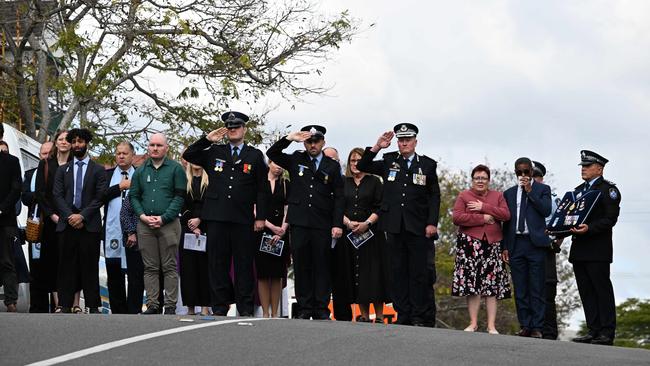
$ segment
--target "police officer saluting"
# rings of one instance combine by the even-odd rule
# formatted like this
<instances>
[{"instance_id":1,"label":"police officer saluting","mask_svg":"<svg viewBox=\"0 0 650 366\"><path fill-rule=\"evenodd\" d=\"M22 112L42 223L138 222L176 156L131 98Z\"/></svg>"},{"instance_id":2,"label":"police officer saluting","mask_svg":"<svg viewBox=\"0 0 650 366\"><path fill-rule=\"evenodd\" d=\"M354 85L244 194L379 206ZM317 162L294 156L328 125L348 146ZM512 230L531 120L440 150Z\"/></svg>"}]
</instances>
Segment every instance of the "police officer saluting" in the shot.
<instances>
[{"instance_id":1,"label":"police officer saluting","mask_svg":"<svg viewBox=\"0 0 650 366\"><path fill-rule=\"evenodd\" d=\"M435 304L432 287L435 279L434 254L434 241L437 237L440 201L440 193L435 160L416 153L418 127L409 123L400 123L391 131L383 133L373 147L367 147L362 159L356 164L359 170L381 176L384 181L384 190L380 213L380 222L387 235L390 256L391 278L391 295L398 314L397 324L420 326L435 326ZM386 153L381 160L372 161L379 151L390 146L393 137L397 137L399 151Z\"/></svg>"},{"instance_id":2,"label":"police officer saluting","mask_svg":"<svg viewBox=\"0 0 650 366\"><path fill-rule=\"evenodd\" d=\"M330 315L328 307L331 289L330 270L330 251L332 240L342 236L344 203L343 194L343 181L339 163L323 154L322 149L325 143L324 136L327 128L317 125L309 125L282 138L270 147L267 153L268 158L290 173L287 221L291 228L295 282L295 289L299 310L293 318L310 319L329 319ZM293 142L304 142L305 150L288 154L281 152Z\"/></svg>"},{"instance_id":3,"label":"police officer saluting","mask_svg":"<svg viewBox=\"0 0 650 366\"><path fill-rule=\"evenodd\" d=\"M220 117L226 125L211 132L187 148L183 155L184 159L203 168L209 176L209 184L204 195L205 199L200 220L207 222L207 247L209 279L214 315L226 315L233 296L233 285L229 274L231 259L233 259L235 276L234 292L239 316L253 316L253 297L255 281L253 274L254 257L257 246L253 232L263 230L267 213L270 188L267 178L268 169L261 151L244 143L246 129L245 124L250 118L241 112L226 112ZM219 144L225 135L229 143Z\"/></svg>"},{"instance_id":4,"label":"police officer saluting","mask_svg":"<svg viewBox=\"0 0 650 366\"><path fill-rule=\"evenodd\" d=\"M616 322L615 301L612 284L610 278L610 266L613 257L612 236L612 230L618 219L620 208L621 195L615 184L604 179L603 174L604 167L609 160L594 152L583 149L581 153L581 173L584 183L576 187L576 195L589 191L601 191L601 196L584 223L575 228L571 229L572 237L572 243L569 260L573 265L575 276L585 315L588 331L587 335L573 339L574 342L608 345L612 345L615 335Z\"/></svg>"}]
</instances>

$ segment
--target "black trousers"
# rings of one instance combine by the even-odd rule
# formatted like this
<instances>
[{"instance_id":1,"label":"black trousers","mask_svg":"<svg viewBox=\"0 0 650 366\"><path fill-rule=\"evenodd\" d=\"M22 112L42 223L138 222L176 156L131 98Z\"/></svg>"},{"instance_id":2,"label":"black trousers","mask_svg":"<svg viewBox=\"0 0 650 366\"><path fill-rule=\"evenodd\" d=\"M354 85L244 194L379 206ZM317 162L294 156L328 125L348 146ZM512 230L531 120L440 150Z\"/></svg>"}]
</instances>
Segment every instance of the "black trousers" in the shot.
<instances>
[{"instance_id":1,"label":"black trousers","mask_svg":"<svg viewBox=\"0 0 650 366\"><path fill-rule=\"evenodd\" d=\"M545 284L545 301L546 299L545 313L543 330L542 332L545 339L557 339L558 335L557 315L555 299L556 299L557 287L557 282L553 281L547 281Z\"/></svg>"},{"instance_id":2,"label":"black trousers","mask_svg":"<svg viewBox=\"0 0 650 366\"><path fill-rule=\"evenodd\" d=\"M254 309L253 297L255 288L254 267L255 247L253 231L253 224L240 224L225 222L207 221L207 250L210 292L212 305L220 312L225 311L234 298L238 313L243 316L252 316ZM234 267L234 287L230 275L231 261Z\"/></svg>"},{"instance_id":3,"label":"black trousers","mask_svg":"<svg viewBox=\"0 0 650 366\"><path fill-rule=\"evenodd\" d=\"M126 248L125 252L126 256L127 268L126 272L128 280L126 301L127 303L127 314L139 314L142 310L144 294L144 268L141 253L137 247L134 248ZM162 296L163 292L161 289L160 293ZM158 303L164 304L164 301Z\"/></svg>"},{"instance_id":4,"label":"black trousers","mask_svg":"<svg viewBox=\"0 0 650 366\"><path fill-rule=\"evenodd\" d=\"M127 299L125 279L125 272L121 267L121 258L106 258L105 260L107 275L107 285L109 296L109 301L111 312L114 314L127 314Z\"/></svg>"},{"instance_id":5,"label":"black trousers","mask_svg":"<svg viewBox=\"0 0 650 366\"><path fill-rule=\"evenodd\" d=\"M307 316L311 315L315 318L322 318L329 317L330 312L328 307L331 293L330 261L331 251L331 230L310 228L292 225L291 230L293 263L294 267L296 299L302 315Z\"/></svg>"},{"instance_id":6,"label":"black trousers","mask_svg":"<svg viewBox=\"0 0 650 366\"><path fill-rule=\"evenodd\" d=\"M610 263L604 262L574 262L573 267L579 293L583 306L587 327L589 330L589 334L596 336L603 335L611 338L615 338L616 318L615 300L612 284L610 278Z\"/></svg>"},{"instance_id":7,"label":"black trousers","mask_svg":"<svg viewBox=\"0 0 650 366\"><path fill-rule=\"evenodd\" d=\"M17 235L17 228L8 226L4 227L0 226L0 285L3 285L5 298L4 301L5 305L16 304L18 296L18 283L15 265L15 258L13 245L14 239Z\"/></svg>"},{"instance_id":8,"label":"black trousers","mask_svg":"<svg viewBox=\"0 0 650 366\"><path fill-rule=\"evenodd\" d=\"M404 230L400 233L387 233L387 239L390 256L390 267L391 275L390 290L394 306L398 314L398 324L419 324L429 326L435 326L436 308L433 287L436 279L435 268L435 249L433 240L420 235L415 235Z\"/></svg>"},{"instance_id":9,"label":"black trousers","mask_svg":"<svg viewBox=\"0 0 650 366\"><path fill-rule=\"evenodd\" d=\"M30 274L30 302L29 313L50 313L50 304L49 299L50 295L49 291L44 283L47 275L42 257L43 257L42 244L37 244L41 247L39 257L41 258L33 259L34 254L32 247L33 243L28 243L29 262Z\"/></svg>"},{"instance_id":10,"label":"black trousers","mask_svg":"<svg viewBox=\"0 0 650 366\"><path fill-rule=\"evenodd\" d=\"M85 306L91 308L98 308L101 304L99 292L99 276L100 234L86 231L84 228L78 229L68 227L60 234L60 250L61 254L59 262L59 296L60 306L67 308L72 307L75 293L78 289L80 284L84 294Z\"/></svg>"}]
</instances>

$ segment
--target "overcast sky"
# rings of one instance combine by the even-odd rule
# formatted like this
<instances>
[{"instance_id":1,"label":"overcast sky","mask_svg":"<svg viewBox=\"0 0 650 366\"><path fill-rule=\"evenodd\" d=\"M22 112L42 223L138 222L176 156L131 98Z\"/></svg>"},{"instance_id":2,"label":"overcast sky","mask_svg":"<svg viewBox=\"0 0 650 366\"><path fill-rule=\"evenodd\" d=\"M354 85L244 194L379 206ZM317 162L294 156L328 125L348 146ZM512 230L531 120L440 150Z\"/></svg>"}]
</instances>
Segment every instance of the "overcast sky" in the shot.
<instances>
[{"instance_id":1,"label":"overcast sky","mask_svg":"<svg viewBox=\"0 0 650 366\"><path fill-rule=\"evenodd\" d=\"M338 148L344 157L352 147L372 145L380 134L399 122L412 122L420 127L418 151L439 161L442 166L464 170L487 159L492 166L510 165L518 156L528 156L545 164L560 195L580 184L579 153L581 149L594 150L610 160L604 177L616 183L622 194L621 214L614 235L614 261L612 273L617 303L629 297L650 298L650 267L646 262L650 254L650 196L646 187L650 112L650 2L646 1L446 1L411 1L361 0L348 1L328 0L321 10L348 9L367 24L377 24L363 33L350 45L344 45L325 68L323 84L333 86L326 96L314 96L295 104L295 111L286 102L268 116L268 127L320 123L328 128L327 143Z\"/></svg>"}]
</instances>

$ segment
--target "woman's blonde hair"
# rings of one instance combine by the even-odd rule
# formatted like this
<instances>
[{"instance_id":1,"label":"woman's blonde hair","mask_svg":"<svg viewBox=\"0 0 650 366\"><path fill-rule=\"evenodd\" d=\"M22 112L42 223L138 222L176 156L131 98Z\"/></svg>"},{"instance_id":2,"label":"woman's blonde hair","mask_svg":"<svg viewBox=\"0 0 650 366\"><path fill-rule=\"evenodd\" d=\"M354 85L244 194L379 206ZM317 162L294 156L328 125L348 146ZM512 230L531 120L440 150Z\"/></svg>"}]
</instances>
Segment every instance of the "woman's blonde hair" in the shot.
<instances>
[{"instance_id":1,"label":"woman's blonde hair","mask_svg":"<svg viewBox=\"0 0 650 366\"><path fill-rule=\"evenodd\" d=\"M351 150L348 156L347 161L345 172L345 176L348 177L352 177L353 175L351 171L350 162L351 158L353 154L357 154L361 157L363 157L365 151L363 148L357 147Z\"/></svg>"},{"instance_id":2,"label":"woman's blonde hair","mask_svg":"<svg viewBox=\"0 0 650 366\"><path fill-rule=\"evenodd\" d=\"M192 171L192 164L188 162L186 166L185 171L187 179L187 185L186 189L191 198L195 198L193 194L192 185L193 176ZM209 182L207 174L203 168L201 168L202 173L201 180L200 190L200 194L203 195L207 187Z\"/></svg>"}]
</instances>

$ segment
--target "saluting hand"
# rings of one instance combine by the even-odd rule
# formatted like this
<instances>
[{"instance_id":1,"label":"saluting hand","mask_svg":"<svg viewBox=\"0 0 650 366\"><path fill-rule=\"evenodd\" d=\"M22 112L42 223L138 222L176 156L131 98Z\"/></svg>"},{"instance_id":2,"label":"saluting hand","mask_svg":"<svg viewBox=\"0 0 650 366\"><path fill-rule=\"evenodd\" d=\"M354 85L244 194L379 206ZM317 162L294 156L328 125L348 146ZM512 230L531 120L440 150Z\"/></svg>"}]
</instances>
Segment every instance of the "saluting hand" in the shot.
<instances>
[{"instance_id":1,"label":"saluting hand","mask_svg":"<svg viewBox=\"0 0 650 366\"><path fill-rule=\"evenodd\" d=\"M295 131L286 136L289 141L302 142L312 137L312 133L308 131Z\"/></svg>"},{"instance_id":2,"label":"saluting hand","mask_svg":"<svg viewBox=\"0 0 650 366\"><path fill-rule=\"evenodd\" d=\"M375 146L373 148L373 152L376 146L377 150L386 148L390 146L392 139L394 136L394 132L392 131L387 131L382 134L378 139Z\"/></svg>"},{"instance_id":3,"label":"saluting hand","mask_svg":"<svg viewBox=\"0 0 650 366\"><path fill-rule=\"evenodd\" d=\"M219 142L223 139L227 132L227 128L223 127L221 127L217 129L210 132L206 137L209 141L214 142L214 143Z\"/></svg>"}]
</instances>

